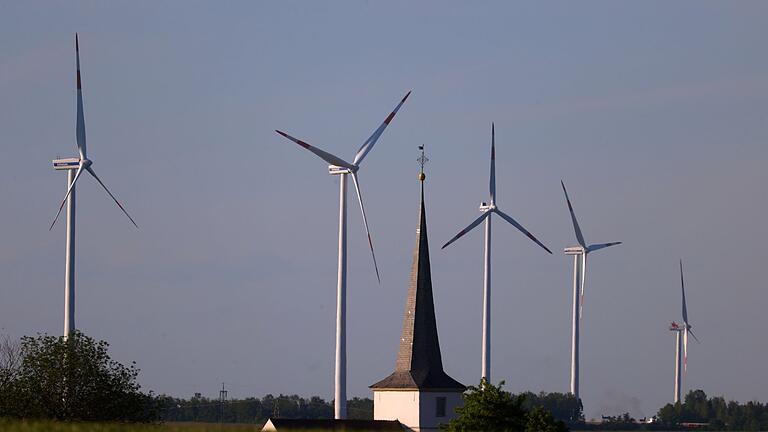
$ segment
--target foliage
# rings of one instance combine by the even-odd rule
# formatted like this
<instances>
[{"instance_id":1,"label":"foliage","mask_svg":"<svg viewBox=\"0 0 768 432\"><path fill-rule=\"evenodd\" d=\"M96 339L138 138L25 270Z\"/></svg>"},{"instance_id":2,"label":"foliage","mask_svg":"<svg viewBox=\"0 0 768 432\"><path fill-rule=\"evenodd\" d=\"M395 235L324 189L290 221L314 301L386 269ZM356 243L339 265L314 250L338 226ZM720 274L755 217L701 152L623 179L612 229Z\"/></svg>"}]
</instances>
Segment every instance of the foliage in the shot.
<instances>
[{"instance_id":1,"label":"foliage","mask_svg":"<svg viewBox=\"0 0 768 432\"><path fill-rule=\"evenodd\" d=\"M742 404L732 401L726 402L723 397L708 398L705 392L701 390L692 390L686 396L683 403L667 404L659 410L658 417L663 425L674 427L684 423L709 423L709 430L727 430L750 431L768 430L768 406L758 402L749 402Z\"/></svg>"},{"instance_id":2,"label":"foliage","mask_svg":"<svg viewBox=\"0 0 768 432\"><path fill-rule=\"evenodd\" d=\"M496 386L482 379L478 387L470 386L464 396L464 405L456 409L458 416L449 422L443 429L450 431L531 431L554 432L568 431L565 424L554 419L551 414L542 407L538 407L529 412L524 407L525 395L515 396L502 389L504 382Z\"/></svg>"},{"instance_id":3,"label":"foliage","mask_svg":"<svg viewBox=\"0 0 768 432\"><path fill-rule=\"evenodd\" d=\"M0 335L0 413L4 412L3 407L10 406L15 403L14 399L16 382L22 361L21 346L20 342L11 338L7 335Z\"/></svg>"},{"instance_id":4,"label":"foliage","mask_svg":"<svg viewBox=\"0 0 768 432\"><path fill-rule=\"evenodd\" d=\"M560 393L556 392L550 393L541 392L537 394L530 392L526 392L521 394L524 398L523 408L530 411L535 408L540 407L551 413L552 417L556 420L562 421L568 424L584 423L583 408L580 400L570 393Z\"/></svg>"},{"instance_id":5,"label":"foliage","mask_svg":"<svg viewBox=\"0 0 768 432\"><path fill-rule=\"evenodd\" d=\"M111 359L108 354L108 342L97 341L79 332L75 332L67 338L44 335L22 337L20 343L21 360L10 373L4 372L4 396L0 398L0 416L45 419L89 421L152 421L156 415L152 396L141 393L136 379L139 372L133 363L127 367Z\"/></svg>"},{"instance_id":6,"label":"foliage","mask_svg":"<svg viewBox=\"0 0 768 432\"><path fill-rule=\"evenodd\" d=\"M536 407L528 413L525 432L565 432L568 430L565 424L561 421L556 421L551 413L542 407Z\"/></svg>"}]
</instances>

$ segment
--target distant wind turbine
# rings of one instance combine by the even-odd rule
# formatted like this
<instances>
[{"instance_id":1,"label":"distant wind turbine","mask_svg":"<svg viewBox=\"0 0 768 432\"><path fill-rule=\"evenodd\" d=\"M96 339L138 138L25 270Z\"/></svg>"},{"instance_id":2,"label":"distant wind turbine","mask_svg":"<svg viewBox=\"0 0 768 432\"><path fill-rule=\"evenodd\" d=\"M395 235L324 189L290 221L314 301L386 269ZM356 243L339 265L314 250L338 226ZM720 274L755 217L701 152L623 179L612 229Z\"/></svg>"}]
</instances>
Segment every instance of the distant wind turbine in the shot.
<instances>
[{"instance_id":1,"label":"distant wind turbine","mask_svg":"<svg viewBox=\"0 0 768 432\"><path fill-rule=\"evenodd\" d=\"M689 324L687 311L682 264L682 260L680 260L680 270L682 301L682 312L683 324L681 325L673 321L670 326L669 330L676 333L675 368L675 390L674 403L680 402L682 390L682 383L681 368L684 374L687 369L687 357L688 333L698 342L698 338L693 334L691 325ZM681 354L681 346L683 351Z\"/></svg>"},{"instance_id":2,"label":"distant wind turbine","mask_svg":"<svg viewBox=\"0 0 768 432\"><path fill-rule=\"evenodd\" d=\"M67 204L67 216L65 296L64 338L68 337L75 329L75 184L83 172L87 171L97 181L134 225L138 228L135 222L125 209L96 174L92 167L93 163L87 156L86 139L80 69L79 41L76 33L76 64L77 69L76 76L77 98L76 137L77 146L79 151L79 158L54 159L53 164L55 170L68 170L68 181L67 192L49 229L52 230L65 204Z\"/></svg>"},{"instance_id":3,"label":"distant wind turbine","mask_svg":"<svg viewBox=\"0 0 768 432\"><path fill-rule=\"evenodd\" d=\"M495 168L495 127L492 122L492 138L489 189L490 197L490 204L482 202L479 209L483 214L462 230L444 245L443 249L473 229L485 220L484 274L483 307L482 352L482 364L481 377L490 382L490 352L491 348L490 337L491 295L491 214L496 214L511 224L533 241L551 254L553 253L520 224L510 216L497 208L495 198L496 193Z\"/></svg>"},{"instance_id":4,"label":"distant wind turbine","mask_svg":"<svg viewBox=\"0 0 768 432\"><path fill-rule=\"evenodd\" d=\"M579 400L579 355L580 319L582 315L584 291L586 267L587 255L592 252L623 243L621 242L615 242L587 245L584 239L563 181L561 179L561 185L563 189L567 203L575 233L579 246L569 247L564 250L565 254L574 256L573 302L572 309L572 342L571 373L570 392Z\"/></svg>"},{"instance_id":5,"label":"distant wind turbine","mask_svg":"<svg viewBox=\"0 0 768 432\"><path fill-rule=\"evenodd\" d=\"M351 163L276 129L277 133L310 151L331 165L328 172L332 175L340 175L340 199L339 222L338 259L336 335L335 391L334 412L336 419L346 419L346 408L346 275L347 271L346 208L347 174L352 177L360 207L377 278L380 284L380 279L370 232L363 204L362 195L357 175L360 165L408 97L412 92L408 92L384 121L362 145Z\"/></svg>"}]
</instances>

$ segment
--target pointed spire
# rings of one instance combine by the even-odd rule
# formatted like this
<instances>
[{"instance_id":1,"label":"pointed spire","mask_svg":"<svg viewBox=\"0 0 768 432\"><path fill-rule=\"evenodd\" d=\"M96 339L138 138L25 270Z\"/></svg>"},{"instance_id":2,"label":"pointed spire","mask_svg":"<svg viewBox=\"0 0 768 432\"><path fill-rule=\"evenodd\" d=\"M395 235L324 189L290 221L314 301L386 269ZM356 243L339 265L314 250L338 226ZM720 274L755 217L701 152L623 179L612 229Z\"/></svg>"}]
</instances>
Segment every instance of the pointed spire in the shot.
<instances>
[{"instance_id":1,"label":"pointed spire","mask_svg":"<svg viewBox=\"0 0 768 432\"><path fill-rule=\"evenodd\" d=\"M376 389L423 389L464 390L464 386L446 374L443 369L434 307L424 194L424 176L423 167L427 160L422 146L420 146L421 154L419 160L421 167L419 178L421 186L421 196L418 227L416 233L416 242L413 252L413 257L401 337L395 370L390 376L370 387Z\"/></svg>"}]
</instances>

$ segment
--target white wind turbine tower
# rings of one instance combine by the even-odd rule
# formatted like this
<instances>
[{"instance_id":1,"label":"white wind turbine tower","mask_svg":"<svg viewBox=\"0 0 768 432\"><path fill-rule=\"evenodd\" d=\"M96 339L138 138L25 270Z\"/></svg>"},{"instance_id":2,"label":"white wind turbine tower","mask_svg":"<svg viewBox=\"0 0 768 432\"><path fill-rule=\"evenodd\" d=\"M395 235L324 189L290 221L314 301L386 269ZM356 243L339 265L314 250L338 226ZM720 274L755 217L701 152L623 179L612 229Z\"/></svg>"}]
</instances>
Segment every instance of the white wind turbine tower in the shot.
<instances>
[{"instance_id":1,"label":"white wind turbine tower","mask_svg":"<svg viewBox=\"0 0 768 432\"><path fill-rule=\"evenodd\" d=\"M384 121L363 144L357 152L352 163L310 145L277 129L277 133L307 149L329 163L329 174L340 176L340 198L339 221L338 257L337 303L336 326L335 396L334 413L336 419L346 419L346 286L347 260L346 221L347 217L346 206L347 175L351 175L357 195L377 277L380 284L380 279L371 237L363 204L362 195L357 175L360 165L411 93L410 90Z\"/></svg>"},{"instance_id":2,"label":"white wind turbine tower","mask_svg":"<svg viewBox=\"0 0 768 432\"><path fill-rule=\"evenodd\" d=\"M615 242L587 245L585 241L575 215L573 208L562 180L560 181L564 192L577 240L580 245L564 249L565 254L574 256L573 302L572 307L572 347L570 392L578 399L580 398L579 389L579 354L580 320L582 314L587 255L592 252L615 245L621 244L623 242Z\"/></svg>"},{"instance_id":3,"label":"white wind turbine tower","mask_svg":"<svg viewBox=\"0 0 768 432\"><path fill-rule=\"evenodd\" d=\"M485 226L483 305L482 352L482 364L481 377L490 383L490 357L491 345L490 341L491 299L491 216L493 212L514 226L534 242L551 254L552 252L514 219L497 208L495 198L496 193L495 180L495 128L492 122L492 138L489 189L490 197L490 204L482 202L479 209L483 214L472 222L444 245L443 249L470 231L485 219Z\"/></svg>"},{"instance_id":4,"label":"white wind turbine tower","mask_svg":"<svg viewBox=\"0 0 768 432\"><path fill-rule=\"evenodd\" d=\"M76 75L77 97L76 141L80 157L53 160L54 170L66 170L68 174L67 192L49 229L53 228L65 204L67 205L66 252L64 338L68 337L75 329L75 185L82 173L86 171L93 176L137 228L136 223L96 174L92 167L92 162L87 156L86 139L80 69L79 42L76 33L76 60L77 70Z\"/></svg>"},{"instance_id":5,"label":"white wind turbine tower","mask_svg":"<svg viewBox=\"0 0 768 432\"><path fill-rule=\"evenodd\" d=\"M675 361L675 387L674 404L681 401L682 385L681 368L684 373L687 368L687 357L688 335L689 333L698 343L699 341L693 333L692 328L688 321L686 301L684 288L684 284L682 264L682 260L680 260L680 271L682 298L682 310L683 326L673 321L670 326L669 330L675 332L676 336ZM681 346L683 350L681 354Z\"/></svg>"}]
</instances>

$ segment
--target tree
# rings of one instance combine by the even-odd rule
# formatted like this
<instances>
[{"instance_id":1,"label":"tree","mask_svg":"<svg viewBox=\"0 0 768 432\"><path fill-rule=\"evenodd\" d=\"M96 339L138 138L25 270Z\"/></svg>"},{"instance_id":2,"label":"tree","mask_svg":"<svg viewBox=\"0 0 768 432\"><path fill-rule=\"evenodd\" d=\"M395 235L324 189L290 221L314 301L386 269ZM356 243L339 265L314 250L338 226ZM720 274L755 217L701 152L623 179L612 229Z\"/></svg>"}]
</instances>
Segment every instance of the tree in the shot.
<instances>
[{"instance_id":1,"label":"tree","mask_svg":"<svg viewBox=\"0 0 768 432\"><path fill-rule=\"evenodd\" d=\"M540 407L528 412L523 406L525 399L525 395L515 396L508 392L503 390L504 381L495 386L482 379L478 387L470 386L464 396L464 405L456 409L458 416L449 422L443 429L450 431L513 431L562 432L568 430L564 423L554 420L550 412Z\"/></svg>"},{"instance_id":2,"label":"tree","mask_svg":"<svg viewBox=\"0 0 768 432\"><path fill-rule=\"evenodd\" d=\"M14 396L16 384L22 361L21 346L19 341L15 340L4 334L0 336L0 413L12 411L17 402Z\"/></svg>"},{"instance_id":3,"label":"tree","mask_svg":"<svg viewBox=\"0 0 768 432\"><path fill-rule=\"evenodd\" d=\"M541 392L538 394L531 392L526 392L522 394L526 397L523 405L525 409L530 411L537 407L541 407L550 412L553 418L571 424L584 423L583 408L580 400L570 393L560 393L556 392L550 393Z\"/></svg>"},{"instance_id":4,"label":"tree","mask_svg":"<svg viewBox=\"0 0 768 432\"><path fill-rule=\"evenodd\" d=\"M678 427L681 422L695 422L708 423L708 430L734 430L738 431L753 430L768 430L768 405L753 401L743 404L733 401L726 402L723 397L708 398L702 390L692 390L686 395L684 403L668 404L661 408L657 415L663 425L670 427Z\"/></svg>"},{"instance_id":5,"label":"tree","mask_svg":"<svg viewBox=\"0 0 768 432\"><path fill-rule=\"evenodd\" d=\"M348 400L347 405L348 415L350 419L357 419L372 420L374 411L373 402L370 398L361 398L355 397L351 400Z\"/></svg>"},{"instance_id":6,"label":"tree","mask_svg":"<svg viewBox=\"0 0 768 432\"><path fill-rule=\"evenodd\" d=\"M568 430L565 424L561 421L556 421L551 413L542 407L537 407L528 413L525 432L565 432Z\"/></svg>"},{"instance_id":7,"label":"tree","mask_svg":"<svg viewBox=\"0 0 768 432\"><path fill-rule=\"evenodd\" d=\"M142 393L136 380L139 371L133 363L127 367L111 359L108 353L108 342L97 341L79 332L74 332L67 338L44 335L22 338L20 343L22 360L11 386L14 405L4 407L0 415L33 418L45 418L62 420L113 421L150 421L158 417L153 396Z\"/></svg>"}]
</instances>

